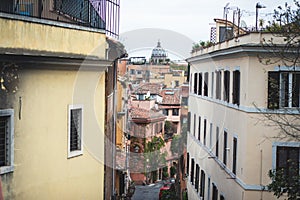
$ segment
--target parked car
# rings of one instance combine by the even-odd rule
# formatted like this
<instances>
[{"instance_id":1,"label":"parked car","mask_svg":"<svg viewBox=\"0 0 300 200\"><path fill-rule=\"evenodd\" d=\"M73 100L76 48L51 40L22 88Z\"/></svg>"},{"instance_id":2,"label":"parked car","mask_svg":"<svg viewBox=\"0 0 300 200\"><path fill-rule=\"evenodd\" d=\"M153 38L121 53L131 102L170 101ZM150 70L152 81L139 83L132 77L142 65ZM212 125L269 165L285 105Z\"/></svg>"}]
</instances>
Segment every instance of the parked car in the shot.
<instances>
[{"instance_id":1,"label":"parked car","mask_svg":"<svg viewBox=\"0 0 300 200\"><path fill-rule=\"evenodd\" d=\"M165 183L160 189L159 196L159 200L161 200L162 199L163 191L166 191L170 189L172 184L173 183Z\"/></svg>"}]
</instances>

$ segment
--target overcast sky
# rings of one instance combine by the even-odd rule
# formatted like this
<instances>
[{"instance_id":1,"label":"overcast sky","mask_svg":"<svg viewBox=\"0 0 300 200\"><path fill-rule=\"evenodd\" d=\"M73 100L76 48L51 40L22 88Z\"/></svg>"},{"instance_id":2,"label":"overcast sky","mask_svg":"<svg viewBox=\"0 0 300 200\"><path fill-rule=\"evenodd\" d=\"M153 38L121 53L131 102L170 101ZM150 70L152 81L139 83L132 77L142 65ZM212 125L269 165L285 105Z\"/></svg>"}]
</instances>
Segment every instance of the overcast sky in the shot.
<instances>
[{"instance_id":1,"label":"overcast sky","mask_svg":"<svg viewBox=\"0 0 300 200\"><path fill-rule=\"evenodd\" d=\"M264 18L266 19L273 10L286 2L293 5L293 0L262 0L258 1L248 0L175 0L121 0L121 8L120 31L122 33L142 28L156 28L165 29L177 32L184 35L197 42L201 40L205 41L209 40L210 28L212 25L214 18L223 18L224 6L229 3L229 7L238 6L242 12L243 10L241 20L244 20L248 26L255 25L255 6L257 2L259 2L267 7L259 10L260 18ZM232 11L230 11L227 18L232 21Z\"/></svg>"}]
</instances>

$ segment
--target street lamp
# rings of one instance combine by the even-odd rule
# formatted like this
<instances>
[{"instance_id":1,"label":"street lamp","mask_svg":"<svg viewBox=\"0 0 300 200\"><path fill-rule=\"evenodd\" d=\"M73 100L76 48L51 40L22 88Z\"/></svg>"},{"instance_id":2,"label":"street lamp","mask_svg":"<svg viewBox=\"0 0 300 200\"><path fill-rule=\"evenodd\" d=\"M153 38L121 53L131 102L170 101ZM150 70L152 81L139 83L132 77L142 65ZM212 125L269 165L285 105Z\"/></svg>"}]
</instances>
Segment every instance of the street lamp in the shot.
<instances>
[{"instance_id":1,"label":"street lamp","mask_svg":"<svg viewBox=\"0 0 300 200\"><path fill-rule=\"evenodd\" d=\"M258 10L261 8L266 8L266 6L262 5L258 2L256 5L256 31L258 31Z\"/></svg>"}]
</instances>

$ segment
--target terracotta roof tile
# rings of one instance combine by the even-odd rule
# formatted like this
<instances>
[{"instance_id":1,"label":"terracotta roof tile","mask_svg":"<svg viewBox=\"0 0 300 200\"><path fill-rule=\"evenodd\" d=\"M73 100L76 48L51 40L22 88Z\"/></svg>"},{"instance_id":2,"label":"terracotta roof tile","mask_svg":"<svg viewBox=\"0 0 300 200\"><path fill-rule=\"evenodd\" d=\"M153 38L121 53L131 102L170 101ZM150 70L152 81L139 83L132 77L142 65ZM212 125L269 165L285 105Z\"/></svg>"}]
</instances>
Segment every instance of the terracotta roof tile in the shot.
<instances>
[{"instance_id":1,"label":"terracotta roof tile","mask_svg":"<svg viewBox=\"0 0 300 200\"><path fill-rule=\"evenodd\" d=\"M149 90L150 92L150 94L160 94L161 88L162 90L162 86L161 84L153 83L144 83L140 85L139 85L137 89L133 92L136 94L146 94Z\"/></svg>"},{"instance_id":2,"label":"terracotta roof tile","mask_svg":"<svg viewBox=\"0 0 300 200\"><path fill-rule=\"evenodd\" d=\"M159 118L165 117L165 116L157 111L153 110L148 110L143 108L133 107L132 107L129 112L130 112L130 115L132 119L147 119L149 120Z\"/></svg>"},{"instance_id":3,"label":"terracotta roof tile","mask_svg":"<svg viewBox=\"0 0 300 200\"><path fill-rule=\"evenodd\" d=\"M180 100L180 90L176 90L166 89L161 91L161 95L163 99L161 104L164 104L177 105L181 103Z\"/></svg>"}]
</instances>

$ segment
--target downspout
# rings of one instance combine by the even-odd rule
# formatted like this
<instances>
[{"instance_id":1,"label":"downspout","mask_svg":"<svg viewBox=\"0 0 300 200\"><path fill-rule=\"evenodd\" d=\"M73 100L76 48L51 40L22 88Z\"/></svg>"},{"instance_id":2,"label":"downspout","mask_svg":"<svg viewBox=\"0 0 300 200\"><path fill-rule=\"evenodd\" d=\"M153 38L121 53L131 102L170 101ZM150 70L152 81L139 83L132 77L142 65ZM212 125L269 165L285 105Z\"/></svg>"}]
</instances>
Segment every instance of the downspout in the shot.
<instances>
[{"instance_id":1,"label":"downspout","mask_svg":"<svg viewBox=\"0 0 300 200\"><path fill-rule=\"evenodd\" d=\"M116 136L117 132L116 127L117 120L116 122L117 110L116 108L117 102L117 63L119 59L129 56L127 55L129 54L125 53L120 56L116 58L113 62L113 103L114 101L113 110L113 127L112 146L112 180L112 198L110 199L114 200L116 199L115 188L115 180L116 174L115 176L116 166Z\"/></svg>"}]
</instances>

